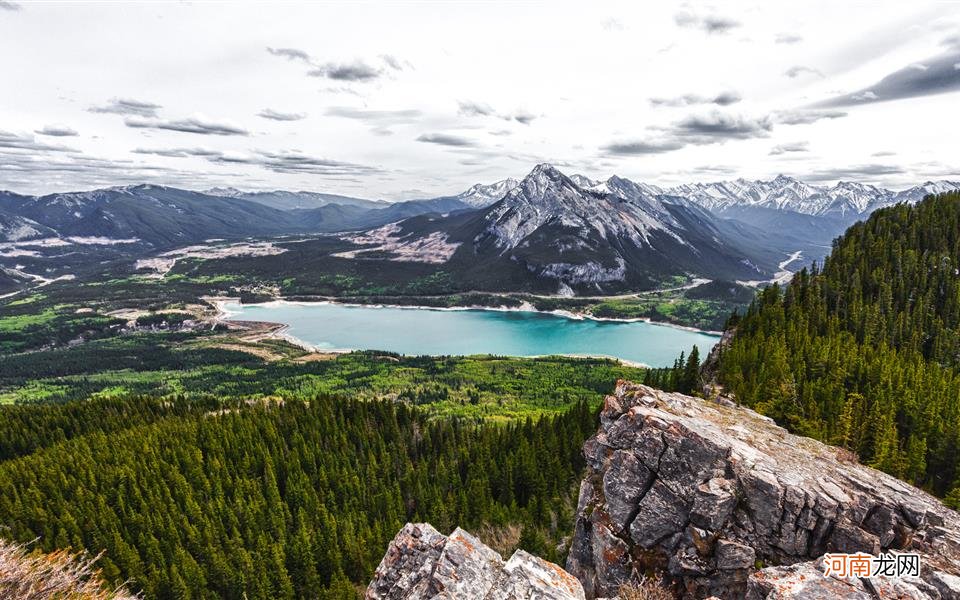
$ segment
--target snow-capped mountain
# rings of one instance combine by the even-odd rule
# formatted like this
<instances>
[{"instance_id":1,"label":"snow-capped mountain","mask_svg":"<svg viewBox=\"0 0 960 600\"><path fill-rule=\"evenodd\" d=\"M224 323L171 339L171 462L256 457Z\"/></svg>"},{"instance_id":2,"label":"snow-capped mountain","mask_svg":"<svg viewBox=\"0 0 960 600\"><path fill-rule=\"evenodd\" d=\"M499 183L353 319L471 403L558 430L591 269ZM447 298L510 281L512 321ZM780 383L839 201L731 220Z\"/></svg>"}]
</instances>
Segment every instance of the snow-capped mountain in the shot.
<instances>
[{"instance_id":1,"label":"snow-capped mountain","mask_svg":"<svg viewBox=\"0 0 960 600\"><path fill-rule=\"evenodd\" d=\"M234 187L215 187L203 191L204 194L212 196L223 197L240 197L246 193Z\"/></svg>"},{"instance_id":2,"label":"snow-capped mountain","mask_svg":"<svg viewBox=\"0 0 960 600\"><path fill-rule=\"evenodd\" d=\"M614 176L603 182L580 180L592 185L586 189L551 165L541 163L500 200L482 211L454 213L443 217L415 217L367 236L367 240L383 239L381 244L364 250L391 260L416 261L418 248L423 250L423 262L436 262L441 255L451 276L475 277L494 273L512 280L516 287L554 292L602 292L649 287L672 275L695 274L713 278L760 279L772 273L782 252L763 245L762 234L745 225L733 228L716 216L684 198L651 193L656 189Z\"/></svg>"},{"instance_id":3,"label":"snow-capped mountain","mask_svg":"<svg viewBox=\"0 0 960 600\"><path fill-rule=\"evenodd\" d=\"M478 183L474 185L467 190L451 198L459 201L471 208L484 208L498 201L518 185L519 181L512 178L508 178L488 185Z\"/></svg>"},{"instance_id":4,"label":"snow-capped mountain","mask_svg":"<svg viewBox=\"0 0 960 600\"><path fill-rule=\"evenodd\" d=\"M625 238L637 245L647 244L653 231L662 231L682 242L673 230L679 224L661 201L648 195L635 183L616 177L592 188L585 189L550 165L541 163L529 175L484 216L490 225L484 232L494 237L497 246L509 250L514 249L535 231L548 224L574 230L578 233L595 232L604 239Z\"/></svg>"},{"instance_id":5,"label":"snow-capped mountain","mask_svg":"<svg viewBox=\"0 0 960 600\"><path fill-rule=\"evenodd\" d=\"M812 185L784 175L780 175L771 181L741 179L709 183L686 184L667 189L665 193L685 197L718 214L723 214L731 209L745 207L764 208L839 219L847 222L865 217L876 209L902 202L915 202L930 194L960 189L960 183L948 181L930 182L900 192L896 192L876 186L852 182L839 182L832 187Z\"/></svg>"},{"instance_id":6,"label":"snow-capped mountain","mask_svg":"<svg viewBox=\"0 0 960 600\"><path fill-rule=\"evenodd\" d=\"M895 194L894 203L904 202L913 203L920 201L926 196L932 194L938 194L956 190L960 190L960 182L945 180L939 181L928 181L920 185L915 186Z\"/></svg>"}]
</instances>

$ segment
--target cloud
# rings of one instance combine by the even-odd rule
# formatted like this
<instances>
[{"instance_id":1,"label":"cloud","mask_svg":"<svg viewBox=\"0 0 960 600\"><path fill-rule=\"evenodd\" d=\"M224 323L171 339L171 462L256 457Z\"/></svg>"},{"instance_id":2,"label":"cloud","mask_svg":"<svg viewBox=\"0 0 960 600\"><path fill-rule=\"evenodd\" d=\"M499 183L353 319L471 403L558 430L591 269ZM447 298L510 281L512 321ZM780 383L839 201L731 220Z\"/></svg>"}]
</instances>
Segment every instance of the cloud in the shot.
<instances>
[{"instance_id":1,"label":"cloud","mask_svg":"<svg viewBox=\"0 0 960 600\"><path fill-rule=\"evenodd\" d=\"M518 110L511 112L499 112L489 105L485 103L473 101L458 101L459 108L458 113L463 116L474 117L494 117L509 121L515 121L525 125L532 123L538 116L523 110Z\"/></svg>"},{"instance_id":2,"label":"cloud","mask_svg":"<svg viewBox=\"0 0 960 600\"><path fill-rule=\"evenodd\" d=\"M134 153L176 158L199 157L213 164L226 165L252 165L278 173L318 175L322 176L365 175L379 173L380 169L364 165L308 155L298 151L277 151L255 150L249 153L225 152L203 148L159 148L151 149L137 148Z\"/></svg>"},{"instance_id":3,"label":"cloud","mask_svg":"<svg viewBox=\"0 0 960 600\"><path fill-rule=\"evenodd\" d=\"M773 126L773 120L768 116L753 118L723 113L716 110L706 114L688 116L666 127L649 128L651 135L646 138L614 141L600 148L606 153L613 155L643 155L667 153L689 146L717 144L732 140L738 140L767 137Z\"/></svg>"},{"instance_id":4,"label":"cloud","mask_svg":"<svg viewBox=\"0 0 960 600\"><path fill-rule=\"evenodd\" d=\"M278 111L269 108L265 108L258 113L257 116L276 121L296 121L301 120L307 117L307 113L290 113Z\"/></svg>"},{"instance_id":5,"label":"cloud","mask_svg":"<svg viewBox=\"0 0 960 600\"><path fill-rule=\"evenodd\" d=\"M848 113L838 110L823 110L796 109L792 110L780 111L774 113L774 118L777 123L788 125L802 125L811 124L823 119L833 119L845 117Z\"/></svg>"},{"instance_id":6,"label":"cloud","mask_svg":"<svg viewBox=\"0 0 960 600\"><path fill-rule=\"evenodd\" d=\"M814 182L830 181L846 179L855 179L875 178L879 176L898 175L905 174L906 170L897 166L877 164L867 164L857 166L833 168L815 170L807 175L806 179Z\"/></svg>"},{"instance_id":7,"label":"cloud","mask_svg":"<svg viewBox=\"0 0 960 600\"><path fill-rule=\"evenodd\" d=\"M0 130L0 151L9 150L24 150L38 152L74 152L74 149L58 144L51 144L41 141L37 141L34 136L17 134Z\"/></svg>"},{"instance_id":8,"label":"cloud","mask_svg":"<svg viewBox=\"0 0 960 600\"><path fill-rule=\"evenodd\" d=\"M87 110L93 113L100 113L126 115L134 115L144 117L156 117L158 109L162 108L160 105L152 103L132 99L118 98L112 98L107 105L93 107Z\"/></svg>"},{"instance_id":9,"label":"cloud","mask_svg":"<svg viewBox=\"0 0 960 600\"><path fill-rule=\"evenodd\" d=\"M250 132L232 123L210 121L200 116L183 119L174 120L135 118L127 118L124 122L127 127L145 129L165 130L186 133L205 135L236 136L247 136Z\"/></svg>"},{"instance_id":10,"label":"cloud","mask_svg":"<svg viewBox=\"0 0 960 600\"><path fill-rule=\"evenodd\" d=\"M872 90L867 90L860 93L854 94L851 97L852 100L859 102L876 100L878 97Z\"/></svg>"},{"instance_id":11,"label":"cloud","mask_svg":"<svg viewBox=\"0 0 960 600\"><path fill-rule=\"evenodd\" d=\"M658 154L674 151L684 147L684 143L677 141L629 141L613 142L601 147L606 154L627 156Z\"/></svg>"},{"instance_id":12,"label":"cloud","mask_svg":"<svg viewBox=\"0 0 960 600\"><path fill-rule=\"evenodd\" d=\"M484 103L471 101L459 101L459 114L466 116L496 116L496 111L490 106Z\"/></svg>"},{"instance_id":13,"label":"cloud","mask_svg":"<svg viewBox=\"0 0 960 600\"><path fill-rule=\"evenodd\" d=\"M7 0L0 0L0 10L17 11L22 10L22 6L18 3Z\"/></svg>"},{"instance_id":14,"label":"cloud","mask_svg":"<svg viewBox=\"0 0 960 600\"><path fill-rule=\"evenodd\" d=\"M459 147L473 147L477 144L470 139L455 135L442 133L426 133L417 137L416 141L448 146Z\"/></svg>"},{"instance_id":15,"label":"cloud","mask_svg":"<svg viewBox=\"0 0 960 600\"><path fill-rule=\"evenodd\" d=\"M726 91L711 97L706 97L696 94L686 94L681 96L666 98L658 97L649 99L649 103L653 106L682 107L694 105L713 104L724 106L732 105L742 100L740 94L734 91Z\"/></svg>"},{"instance_id":16,"label":"cloud","mask_svg":"<svg viewBox=\"0 0 960 600\"><path fill-rule=\"evenodd\" d=\"M692 115L676 123L673 128L673 132L689 139L699 138L704 139L746 139L756 137L765 137L772 128L772 123L770 117L751 118L714 111L705 115Z\"/></svg>"},{"instance_id":17,"label":"cloud","mask_svg":"<svg viewBox=\"0 0 960 600\"><path fill-rule=\"evenodd\" d=\"M623 31L627 28L620 21L612 17L610 17L602 21L601 26L605 31Z\"/></svg>"},{"instance_id":18,"label":"cloud","mask_svg":"<svg viewBox=\"0 0 960 600\"><path fill-rule=\"evenodd\" d=\"M365 82L377 79L382 74L381 70L371 66L361 61L355 61L352 63L329 63L318 65L313 69L308 72L308 76L326 78L338 81Z\"/></svg>"},{"instance_id":19,"label":"cloud","mask_svg":"<svg viewBox=\"0 0 960 600\"><path fill-rule=\"evenodd\" d=\"M63 125L48 125L41 129L33 132L40 135L55 137L70 137L77 136L78 132L67 126Z\"/></svg>"},{"instance_id":20,"label":"cloud","mask_svg":"<svg viewBox=\"0 0 960 600\"><path fill-rule=\"evenodd\" d=\"M218 157L224 155L220 151L202 148L170 148L166 149L162 148L151 149L137 148L131 151L136 154L153 155L166 157L183 158L192 156L205 157Z\"/></svg>"},{"instance_id":21,"label":"cloud","mask_svg":"<svg viewBox=\"0 0 960 600\"><path fill-rule=\"evenodd\" d=\"M73 152L52 154L34 153L3 154L0 150L0 177L8 184L33 193L48 193L54 189L63 190L87 189L148 182L192 188L203 183L221 185L232 183L243 177L249 178L249 174L224 171L222 167L216 171L192 170L188 171L112 157L108 159Z\"/></svg>"},{"instance_id":22,"label":"cloud","mask_svg":"<svg viewBox=\"0 0 960 600\"><path fill-rule=\"evenodd\" d=\"M217 162L253 164L278 173L297 173L326 176L339 175L362 175L376 173L381 171L373 167L307 155L297 151L257 151L250 157L233 156L225 154Z\"/></svg>"},{"instance_id":23,"label":"cloud","mask_svg":"<svg viewBox=\"0 0 960 600\"><path fill-rule=\"evenodd\" d=\"M911 64L888 75L874 84L858 91L829 99L814 105L821 107L843 107L921 97L960 91L960 47L921 62Z\"/></svg>"},{"instance_id":24,"label":"cloud","mask_svg":"<svg viewBox=\"0 0 960 600\"><path fill-rule=\"evenodd\" d=\"M399 58L389 54L383 54L379 57L392 69L398 71L402 71L406 68L413 68L413 65L408 61L399 59Z\"/></svg>"},{"instance_id":25,"label":"cloud","mask_svg":"<svg viewBox=\"0 0 960 600\"><path fill-rule=\"evenodd\" d=\"M714 14L708 15L700 15L688 10L684 10L675 14L674 20L677 25L683 27L700 29L709 34L724 34L741 25L738 21L730 18L719 16Z\"/></svg>"},{"instance_id":26,"label":"cloud","mask_svg":"<svg viewBox=\"0 0 960 600\"><path fill-rule=\"evenodd\" d=\"M267 47L267 51L271 54L292 61L302 63L314 67L307 72L308 76L346 82L368 82L383 76L383 69L375 67L361 60L346 63L330 62L320 63L305 51L297 48L279 48ZM403 60L391 54L381 54L379 57L388 68L395 71L401 71L414 66L408 61Z\"/></svg>"},{"instance_id":27,"label":"cloud","mask_svg":"<svg viewBox=\"0 0 960 600\"><path fill-rule=\"evenodd\" d=\"M420 122L423 118L423 114L420 110L414 109L390 110L377 110L361 109L341 106L327 108L325 115L357 120L365 123L370 126L373 133L380 136L392 135L391 127L399 125L406 125Z\"/></svg>"},{"instance_id":28,"label":"cloud","mask_svg":"<svg viewBox=\"0 0 960 600\"><path fill-rule=\"evenodd\" d=\"M888 151L877 151L879 152L872 153L871 156L874 157L885 157L896 156L896 152Z\"/></svg>"},{"instance_id":29,"label":"cloud","mask_svg":"<svg viewBox=\"0 0 960 600\"><path fill-rule=\"evenodd\" d=\"M772 155L779 155L791 153L803 153L809 151L809 143L804 141L800 142L797 142L781 144L773 147L768 154Z\"/></svg>"},{"instance_id":30,"label":"cloud","mask_svg":"<svg viewBox=\"0 0 960 600\"><path fill-rule=\"evenodd\" d=\"M799 43L803 41L803 37L795 34L787 33L779 33L775 39L775 43L780 44L794 44Z\"/></svg>"},{"instance_id":31,"label":"cloud","mask_svg":"<svg viewBox=\"0 0 960 600\"><path fill-rule=\"evenodd\" d=\"M310 55L306 52L302 50L294 48L277 48L267 47L267 51L272 55L284 58L293 61L300 61L309 64L313 63L312 62Z\"/></svg>"},{"instance_id":32,"label":"cloud","mask_svg":"<svg viewBox=\"0 0 960 600\"><path fill-rule=\"evenodd\" d=\"M526 112L522 111L518 111L511 116L513 120L525 125L529 125L532 121L536 119L537 117L531 113Z\"/></svg>"},{"instance_id":33,"label":"cloud","mask_svg":"<svg viewBox=\"0 0 960 600\"><path fill-rule=\"evenodd\" d=\"M791 79L799 77L802 75L814 75L821 78L824 77L823 73L816 69L809 67L800 65L796 65L787 69L783 74Z\"/></svg>"}]
</instances>

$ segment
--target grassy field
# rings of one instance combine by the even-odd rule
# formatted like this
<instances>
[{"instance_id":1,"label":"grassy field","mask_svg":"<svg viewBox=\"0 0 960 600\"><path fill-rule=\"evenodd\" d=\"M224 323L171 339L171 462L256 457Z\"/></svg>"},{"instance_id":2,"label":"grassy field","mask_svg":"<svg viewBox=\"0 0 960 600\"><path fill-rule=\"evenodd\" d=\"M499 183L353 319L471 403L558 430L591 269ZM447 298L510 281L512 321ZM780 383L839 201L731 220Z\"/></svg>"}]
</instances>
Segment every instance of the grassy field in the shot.
<instances>
[{"instance_id":1,"label":"grassy field","mask_svg":"<svg viewBox=\"0 0 960 600\"><path fill-rule=\"evenodd\" d=\"M638 378L644 371L608 360L568 358L442 357L403 357L395 354L372 351L334 355L310 354L279 339L252 343L234 334L214 334L203 332L152 332L119 336L49 351L12 354L0 357L0 403L62 402L79 399L130 396L208 395L226 398L252 398L343 394L366 400L388 399L426 407L432 414L473 418L513 418L561 411L580 401L597 402L618 378Z\"/></svg>"}]
</instances>

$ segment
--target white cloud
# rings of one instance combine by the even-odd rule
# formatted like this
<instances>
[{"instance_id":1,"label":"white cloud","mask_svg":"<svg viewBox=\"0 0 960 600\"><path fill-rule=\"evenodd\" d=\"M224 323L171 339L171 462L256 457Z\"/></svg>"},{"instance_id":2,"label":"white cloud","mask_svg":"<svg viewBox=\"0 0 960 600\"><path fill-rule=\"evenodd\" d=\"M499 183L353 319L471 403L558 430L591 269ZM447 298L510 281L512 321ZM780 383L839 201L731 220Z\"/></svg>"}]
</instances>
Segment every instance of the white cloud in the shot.
<instances>
[{"instance_id":1,"label":"white cloud","mask_svg":"<svg viewBox=\"0 0 960 600\"><path fill-rule=\"evenodd\" d=\"M597 178L616 174L657 184L720 176L704 167L722 164L726 174L754 178L775 175L788 157L797 176L870 163L878 132L896 144L898 171L860 168L857 177L906 184L927 173L912 168L932 156L952 157L960 126L954 116L960 92L943 93L893 102L878 82L908 65L911 77L960 72L960 57L944 44L945 31L923 25L956 17L947 2L884 3L867 11L858 3L798 4L785 12L759 0L741 3L679 6L670 3L552 4L548 13L538 3L477 3L467 10L460 3L380 3L372 20L370 4L232 4L228 15L215 3L133 3L123 6L83 3L66 12L48 3L22 3L22 11L0 11L0 56L18 56L18 61L0 61L0 80L18 82L0 110L0 152L0 190L53 191L138 177L204 187L293 188L393 199L417 189L420 196L452 194L474 183L524 175L538 160L563 160L569 170ZM838 107L811 109L819 100L869 91L877 96ZM483 43L465 43L467 31L484 32ZM940 48L949 61L934 62L931 48ZM110 37L90 36L91 30L110 30Z\"/></svg>"}]
</instances>

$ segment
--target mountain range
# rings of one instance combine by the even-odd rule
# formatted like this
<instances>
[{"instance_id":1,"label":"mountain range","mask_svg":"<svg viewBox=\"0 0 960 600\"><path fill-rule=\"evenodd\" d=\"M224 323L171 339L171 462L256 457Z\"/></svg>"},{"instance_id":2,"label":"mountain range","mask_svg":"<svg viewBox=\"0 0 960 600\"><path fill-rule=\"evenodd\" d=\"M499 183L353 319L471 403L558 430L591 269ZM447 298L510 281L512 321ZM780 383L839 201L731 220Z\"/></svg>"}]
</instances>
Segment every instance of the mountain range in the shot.
<instances>
[{"instance_id":1,"label":"mountain range","mask_svg":"<svg viewBox=\"0 0 960 600\"><path fill-rule=\"evenodd\" d=\"M903 202L913 203L932 193L960 189L958 181L929 182L898 192L866 184L842 182L830 187L813 185L782 175L768 181L738 180L662 187L613 176L602 182L578 174L567 176L548 164L538 165L523 180L507 179L488 185L478 184L457 195L392 203L324 193L283 191L249 192L224 187L200 192L155 185L139 185L36 196L0 192L0 267L34 273L54 273L60 256L77 265L89 257L101 262L116 255L143 254L211 240L369 231L364 235L349 234L357 249L340 254L345 258L416 261L446 263L465 278L491 269L534 278L562 293L645 288L674 275L696 275L713 279L764 280L778 273L786 256L800 250L805 262L824 257L834 236L879 208ZM73 244L70 252L48 250Z\"/></svg>"},{"instance_id":2,"label":"mountain range","mask_svg":"<svg viewBox=\"0 0 960 600\"><path fill-rule=\"evenodd\" d=\"M600 183L567 176L551 165L541 164L496 202L482 209L441 215L426 215L392 224L369 234L352 238L364 249L348 253L351 258L375 257L379 259L446 263L448 270L463 277L481 273L525 274L531 286L563 294L601 293L653 287L673 276L693 274L709 278L754 280L770 278L788 252L811 247L807 241L782 233L772 234L745 223L718 217L685 197L653 194L649 188L616 176Z\"/></svg>"}]
</instances>

